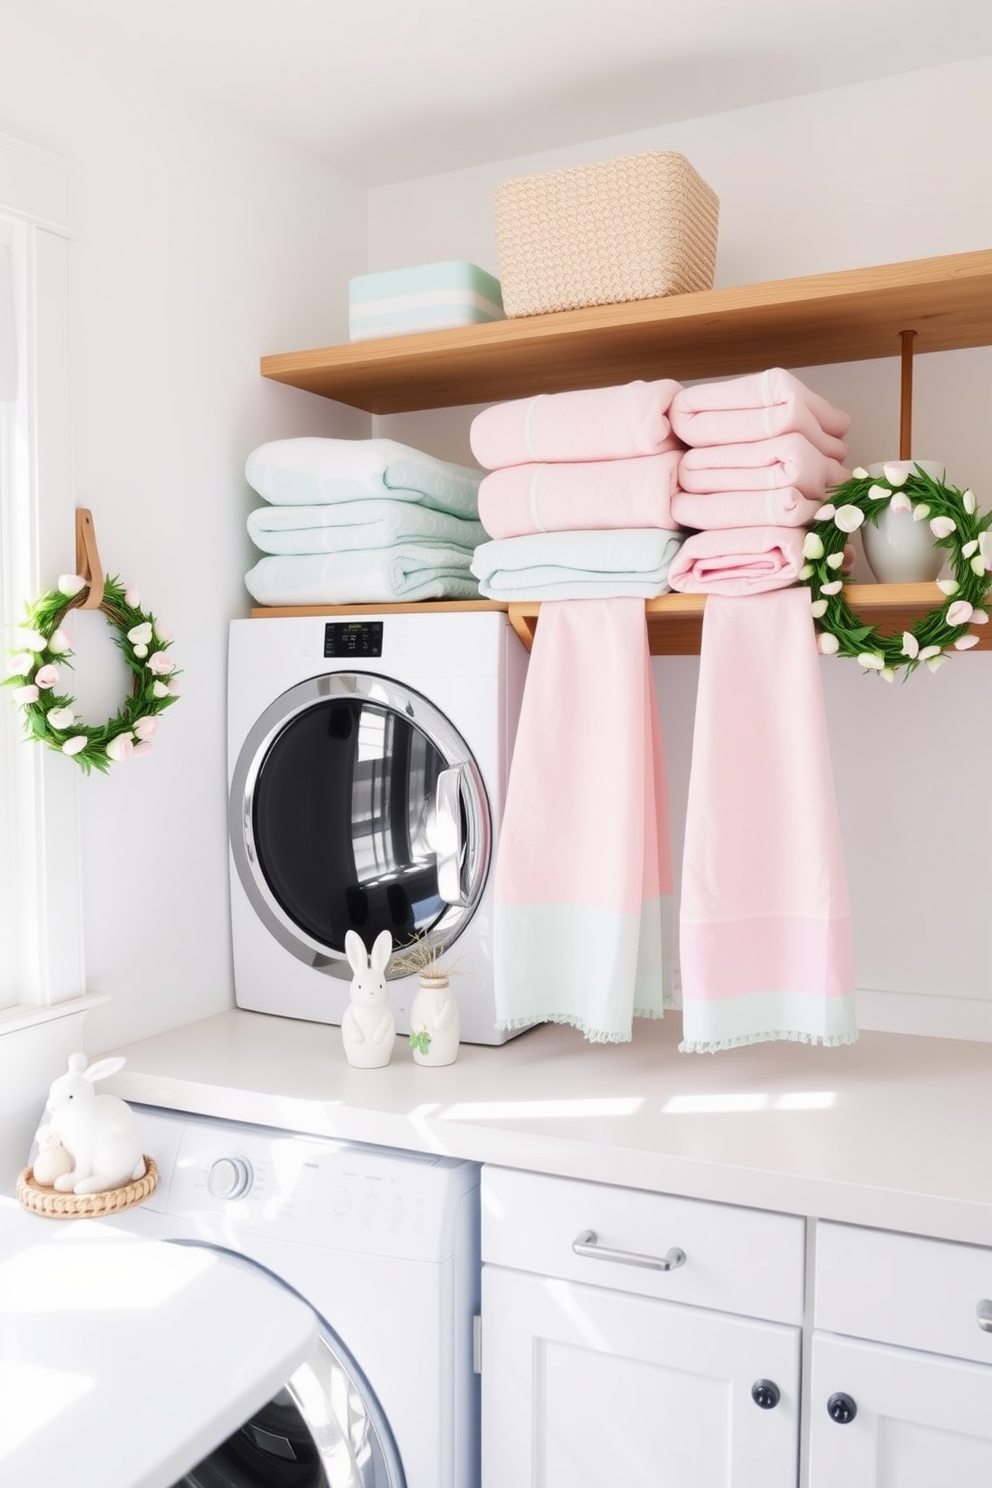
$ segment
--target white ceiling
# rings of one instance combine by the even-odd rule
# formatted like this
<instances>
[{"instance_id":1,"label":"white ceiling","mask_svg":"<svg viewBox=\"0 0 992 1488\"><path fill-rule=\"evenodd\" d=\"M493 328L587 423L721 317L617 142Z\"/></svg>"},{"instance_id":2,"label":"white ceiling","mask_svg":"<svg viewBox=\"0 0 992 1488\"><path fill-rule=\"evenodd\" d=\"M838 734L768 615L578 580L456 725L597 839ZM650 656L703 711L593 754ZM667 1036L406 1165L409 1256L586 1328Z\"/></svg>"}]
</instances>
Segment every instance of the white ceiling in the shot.
<instances>
[{"instance_id":1,"label":"white ceiling","mask_svg":"<svg viewBox=\"0 0 992 1488\"><path fill-rule=\"evenodd\" d=\"M413 178L992 53L992 5L986 0L553 0L14 0L71 35L84 32L103 49L136 60L330 162L346 174L369 185Z\"/></svg>"}]
</instances>

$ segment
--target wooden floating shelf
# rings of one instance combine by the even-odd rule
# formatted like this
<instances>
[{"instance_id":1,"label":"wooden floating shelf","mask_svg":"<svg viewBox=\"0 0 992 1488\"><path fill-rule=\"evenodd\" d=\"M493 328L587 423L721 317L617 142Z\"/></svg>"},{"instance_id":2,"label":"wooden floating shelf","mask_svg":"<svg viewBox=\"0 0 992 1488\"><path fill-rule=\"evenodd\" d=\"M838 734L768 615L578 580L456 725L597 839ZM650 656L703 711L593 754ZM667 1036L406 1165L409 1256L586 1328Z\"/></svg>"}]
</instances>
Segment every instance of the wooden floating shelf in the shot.
<instances>
[{"instance_id":1,"label":"wooden floating shelf","mask_svg":"<svg viewBox=\"0 0 992 1488\"><path fill-rule=\"evenodd\" d=\"M906 262L490 323L261 357L263 376L378 414L500 401L547 392L606 386L643 378L670 377L680 381L747 373L776 365L791 368L899 355L901 332L913 329L916 354L992 344L992 249Z\"/></svg>"},{"instance_id":2,"label":"wooden floating shelf","mask_svg":"<svg viewBox=\"0 0 992 1488\"><path fill-rule=\"evenodd\" d=\"M847 585L844 592L852 609L867 622L878 626L886 635L907 629L946 599L933 583L886 585L872 583ZM504 604L490 601L435 602L406 604L334 606L270 607L252 609L252 618L307 616L318 616L494 610L506 612L513 627L529 651L540 616L540 602ZM672 593L644 602L650 651L655 656L698 654L706 597L702 595ZM992 650L992 624L975 632L981 636L975 650Z\"/></svg>"}]
</instances>

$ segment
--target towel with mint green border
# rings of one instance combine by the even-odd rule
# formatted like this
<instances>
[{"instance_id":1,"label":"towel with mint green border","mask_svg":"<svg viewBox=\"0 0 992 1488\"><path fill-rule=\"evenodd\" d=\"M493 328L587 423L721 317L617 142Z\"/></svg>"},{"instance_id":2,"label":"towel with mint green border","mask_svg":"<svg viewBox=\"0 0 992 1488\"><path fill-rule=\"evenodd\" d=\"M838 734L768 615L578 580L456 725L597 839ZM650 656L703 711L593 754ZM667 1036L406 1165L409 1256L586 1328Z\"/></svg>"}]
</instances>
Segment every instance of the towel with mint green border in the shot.
<instances>
[{"instance_id":1,"label":"towel with mint green border","mask_svg":"<svg viewBox=\"0 0 992 1488\"><path fill-rule=\"evenodd\" d=\"M337 553L262 557L246 576L245 583L250 594L262 606L380 603L444 599L478 599L478 587L470 571L470 554L464 549L441 543L405 543L382 549L362 549Z\"/></svg>"},{"instance_id":2,"label":"towel with mint green border","mask_svg":"<svg viewBox=\"0 0 992 1488\"><path fill-rule=\"evenodd\" d=\"M485 528L478 522L413 503L374 498L363 501L334 503L318 506L261 506L250 513L247 520L248 535L255 546L267 554L309 554L370 548L384 548L406 541L438 541L453 544L471 554L476 546L486 540Z\"/></svg>"},{"instance_id":3,"label":"towel with mint green border","mask_svg":"<svg viewBox=\"0 0 992 1488\"><path fill-rule=\"evenodd\" d=\"M485 472L434 457L414 448L387 438L357 440L305 436L268 442L254 449L246 460L245 475L249 485L267 502L281 506L315 505L382 497L413 503L474 520L478 520L478 489Z\"/></svg>"},{"instance_id":4,"label":"towel with mint green border","mask_svg":"<svg viewBox=\"0 0 992 1488\"><path fill-rule=\"evenodd\" d=\"M471 565L483 596L509 602L548 599L570 599L627 596L650 598L669 591L668 576L669 566L682 541L682 535L655 528L542 533L488 542L477 548Z\"/></svg>"}]
</instances>

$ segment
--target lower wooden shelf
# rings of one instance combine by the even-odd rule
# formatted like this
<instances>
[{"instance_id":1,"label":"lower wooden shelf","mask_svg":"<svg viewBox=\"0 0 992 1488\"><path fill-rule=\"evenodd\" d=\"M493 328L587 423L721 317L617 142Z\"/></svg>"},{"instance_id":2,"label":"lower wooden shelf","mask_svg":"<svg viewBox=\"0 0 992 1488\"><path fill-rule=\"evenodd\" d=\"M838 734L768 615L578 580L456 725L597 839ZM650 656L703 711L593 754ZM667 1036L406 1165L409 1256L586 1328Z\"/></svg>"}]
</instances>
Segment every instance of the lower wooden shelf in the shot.
<instances>
[{"instance_id":1,"label":"lower wooden shelf","mask_svg":"<svg viewBox=\"0 0 992 1488\"><path fill-rule=\"evenodd\" d=\"M918 619L944 602L944 597L933 582L914 584L850 584L844 592L851 607L865 622L877 625L886 634L910 628ZM539 601L506 604L485 600L473 601L437 601L403 604L279 607L253 608L252 618L304 616L495 610L507 612L511 624L528 649L532 646L541 608ZM673 593L645 601L645 613L651 654L657 656L699 654L705 595ZM992 650L992 624L978 632L980 639L974 650Z\"/></svg>"}]
</instances>

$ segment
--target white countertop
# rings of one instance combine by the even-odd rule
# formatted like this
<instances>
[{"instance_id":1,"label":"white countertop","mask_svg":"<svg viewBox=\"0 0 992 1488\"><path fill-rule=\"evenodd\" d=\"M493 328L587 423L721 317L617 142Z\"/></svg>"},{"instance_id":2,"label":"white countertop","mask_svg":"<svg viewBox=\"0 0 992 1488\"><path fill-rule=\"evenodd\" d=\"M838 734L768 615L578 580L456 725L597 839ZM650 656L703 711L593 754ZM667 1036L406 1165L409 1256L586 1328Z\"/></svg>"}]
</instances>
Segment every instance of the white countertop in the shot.
<instances>
[{"instance_id":1,"label":"white countertop","mask_svg":"<svg viewBox=\"0 0 992 1488\"><path fill-rule=\"evenodd\" d=\"M383 1070L356 1070L346 1065L339 1028L234 1010L113 1051L126 1057L126 1067L102 1087L135 1102L311 1133L451 1155L512 1167L992 1245L992 1044L865 1032L854 1045L830 1049L785 1042L761 1044L707 1056L678 1054L681 1019L636 1020L632 1043L592 1045L568 1026L542 1025L496 1049L462 1044L456 1064L438 1070L415 1065L405 1040L397 1039L391 1064Z\"/></svg>"},{"instance_id":2,"label":"white countertop","mask_svg":"<svg viewBox=\"0 0 992 1488\"><path fill-rule=\"evenodd\" d=\"M56 1220L29 1214L13 1199L0 1197L0 1483L13 1488L169 1488L270 1399L313 1349L317 1338L315 1316L303 1303L268 1280L204 1250L166 1244L130 1233L116 1220Z\"/></svg>"}]
</instances>

